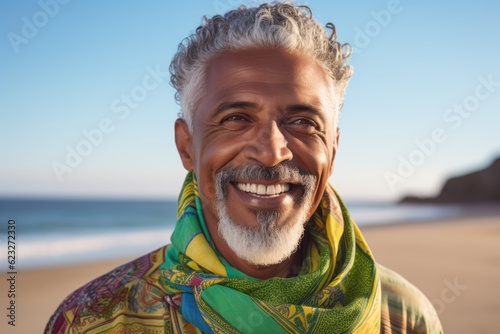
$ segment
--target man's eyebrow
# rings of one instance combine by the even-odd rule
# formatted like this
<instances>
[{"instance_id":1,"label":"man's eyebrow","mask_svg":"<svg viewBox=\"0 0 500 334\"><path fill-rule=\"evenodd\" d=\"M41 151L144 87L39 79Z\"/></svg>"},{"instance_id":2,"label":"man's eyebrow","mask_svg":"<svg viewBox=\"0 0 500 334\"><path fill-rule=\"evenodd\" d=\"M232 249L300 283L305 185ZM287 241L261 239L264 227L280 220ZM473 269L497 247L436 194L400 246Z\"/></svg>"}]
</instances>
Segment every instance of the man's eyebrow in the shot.
<instances>
[{"instance_id":1,"label":"man's eyebrow","mask_svg":"<svg viewBox=\"0 0 500 334\"><path fill-rule=\"evenodd\" d=\"M313 106L309 104L294 104L286 107L287 112L306 112L311 113L318 116L319 117L323 120L324 120L324 113L320 112L320 110Z\"/></svg>"},{"instance_id":2,"label":"man's eyebrow","mask_svg":"<svg viewBox=\"0 0 500 334\"><path fill-rule=\"evenodd\" d=\"M247 109L254 108L258 105L256 103L245 101L233 101L231 102L224 102L219 105L214 111L213 115L214 117L223 112L229 109Z\"/></svg>"},{"instance_id":3,"label":"man's eyebrow","mask_svg":"<svg viewBox=\"0 0 500 334\"><path fill-rule=\"evenodd\" d=\"M257 108L258 105L256 103L247 101L232 101L228 102L224 102L217 106L214 111L212 116L215 117L221 113L227 110L232 109L248 109ZM317 108L309 104L293 104L286 107L287 112L307 112L316 115L324 121L324 113L320 112Z\"/></svg>"}]
</instances>

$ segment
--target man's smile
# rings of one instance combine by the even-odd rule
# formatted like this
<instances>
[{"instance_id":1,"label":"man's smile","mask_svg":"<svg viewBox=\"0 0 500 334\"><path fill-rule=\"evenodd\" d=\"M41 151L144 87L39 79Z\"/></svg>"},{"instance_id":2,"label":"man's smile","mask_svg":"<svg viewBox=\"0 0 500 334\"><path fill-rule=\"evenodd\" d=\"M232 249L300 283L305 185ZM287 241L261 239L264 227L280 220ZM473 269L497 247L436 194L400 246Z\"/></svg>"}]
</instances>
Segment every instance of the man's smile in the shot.
<instances>
[{"instance_id":1,"label":"man's smile","mask_svg":"<svg viewBox=\"0 0 500 334\"><path fill-rule=\"evenodd\" d=\"M278 195L282 193L288 192L290 189L290 184L286 183L279 183L268 185L256 183L237 183L237 188L245 192L255 195L268 196L273 196Z\"/></svg>"},{"instance_id":2,"label":"man's smile","mask_svg":"<svg viewBox=\"0 0 500 334\"><path fill-rule=\"evenodd\" d=\"M261 183L254 181L252 183L236 182L229 182L227 185L228 196L226 200L230 207L244 207L251 210L288 210L295 206L300 200L303 195L304 189L297 184L281 182L270 183L268 180Z\"/></svg>"}]
</instances>

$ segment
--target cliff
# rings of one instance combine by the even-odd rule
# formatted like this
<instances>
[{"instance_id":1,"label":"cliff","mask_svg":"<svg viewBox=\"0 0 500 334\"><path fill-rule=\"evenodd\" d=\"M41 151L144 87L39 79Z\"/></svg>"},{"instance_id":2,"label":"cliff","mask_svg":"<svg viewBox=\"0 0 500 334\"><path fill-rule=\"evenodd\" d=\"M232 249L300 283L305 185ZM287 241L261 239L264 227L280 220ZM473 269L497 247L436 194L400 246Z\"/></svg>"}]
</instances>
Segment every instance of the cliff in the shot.
<instances>
[{"instance_id":1,"label":"cliff","mask_svg":"<svg viewBox=\"0 0 500 334\"><path fill-rule=\"evenodd\" d=\"M462 204L477 203L485 203L498 202L500 205L500 157L493 161L491 165L484 169L463 175L451 178L446 181L439 194L435 197L430 197L424 198L412 196L407 196L401 199L399 203L437 203L441 204L456 203Z\"/></svg>"}]
</instances>

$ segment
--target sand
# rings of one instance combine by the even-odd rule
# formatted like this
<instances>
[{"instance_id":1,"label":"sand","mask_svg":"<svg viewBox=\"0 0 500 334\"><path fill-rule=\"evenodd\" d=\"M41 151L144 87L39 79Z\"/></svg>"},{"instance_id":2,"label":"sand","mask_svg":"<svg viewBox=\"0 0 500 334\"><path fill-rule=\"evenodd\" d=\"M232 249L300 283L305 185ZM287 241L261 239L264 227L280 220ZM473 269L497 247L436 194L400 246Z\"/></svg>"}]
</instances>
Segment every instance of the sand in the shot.
<instances>
[{"instance_id":1,"label":"sand","mask_svg":"<svg viewBox=\"0 0 500 334\"><path fill-rule=\"evenodd\" d=\"M500 216L485 218L470 218L452 221L371 227L361 229L372 249L378 262L398 272L420 288L432 302L437 310L446 333L496 333L498 320L500 313ZM123 259L103 262L25 271L17 273L16 327L7 325L7 276L2 272L0 296L0 308L2 313L0 319L0 333L42 333L46 322L61 300L72 291L91 279L100 275L131 259Z\"/></svg>"},{"instance_id":2,"label":"sand","mask_svg":"<svg viewBox=\"0 0 500 334\"><path fill-rule=\"evenodd\" d=\"M379 227L362 230L378 262L396 271L422 290L437 310L445 333L459 334L466 333L498 333L498 318L500 314L500 216L487 218L470 218L457 221Z\"/></svg>"}]
</instances>

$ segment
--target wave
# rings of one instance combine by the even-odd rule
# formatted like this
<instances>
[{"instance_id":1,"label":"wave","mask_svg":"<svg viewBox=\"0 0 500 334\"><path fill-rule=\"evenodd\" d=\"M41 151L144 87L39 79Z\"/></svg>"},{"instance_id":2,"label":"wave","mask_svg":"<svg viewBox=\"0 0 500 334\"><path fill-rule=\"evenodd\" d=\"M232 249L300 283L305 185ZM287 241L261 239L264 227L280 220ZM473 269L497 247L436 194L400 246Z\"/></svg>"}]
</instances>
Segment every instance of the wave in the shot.
<instances>
[{"instance_id":1,"label":"wave","mask_svg":"<svg viewBox=\"0 0 500 334\"><path fill-rule=\"evenodd\" d=\"M170 237L173 229L160 228L160 229L137 230L96 232L88 231L77 235L68 233L47 233L36 235L21 235L16 242L16 263L15 267L17 270L58 265L76 264L83 262L135 256L139 256L169 243ZM3 271L7 269L7 261L5 251L0 266Z\"/></svg>"},{"instance_id":2,"label":"wave","mask_svg":"<svg viewBox=\"0 0 500 334\"><path fill-rule=\"evenodd\" d=\"M84 262L138 256L149 252L170 242L170 237L175 225L175 203L153 202L95 202L46 202L42 205L38 202L18 202L16 211L12 201L8 205L4 205L2 212L14 212L18 219L16 241L16 269L24 269L73 264ZM458 206L414 205L395 205L391 203L372 203L350 202L348 205L351 215L360 227L368 226L405 223L458 217L464 213ZM6 252L1 253L0 268L5 271L8 265ZM2 248L6 249L7 236L2 229L0 233Z\"/></svg>"}]
</instances>

